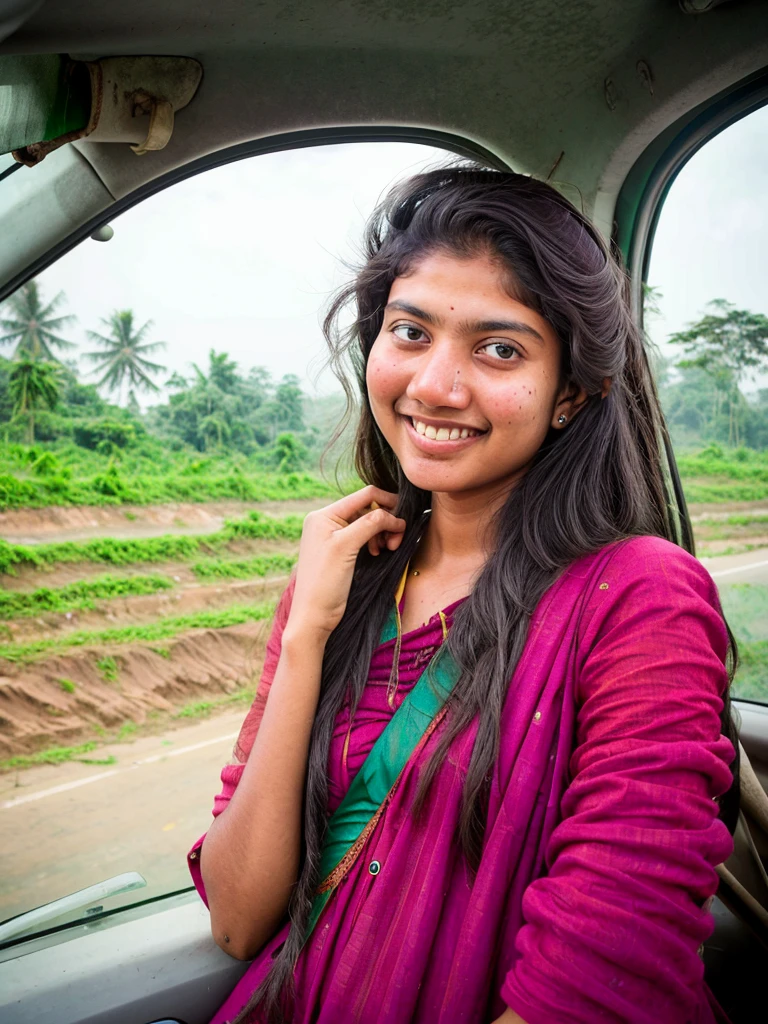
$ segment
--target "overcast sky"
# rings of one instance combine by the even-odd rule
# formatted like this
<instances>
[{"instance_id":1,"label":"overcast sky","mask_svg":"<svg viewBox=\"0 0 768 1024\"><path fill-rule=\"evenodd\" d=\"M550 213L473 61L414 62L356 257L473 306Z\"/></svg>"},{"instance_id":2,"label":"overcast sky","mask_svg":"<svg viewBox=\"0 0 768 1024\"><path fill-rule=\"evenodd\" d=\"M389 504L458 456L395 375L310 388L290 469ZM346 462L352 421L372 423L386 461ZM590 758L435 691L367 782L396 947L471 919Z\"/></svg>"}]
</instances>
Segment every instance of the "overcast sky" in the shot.
<instances>
[{"instance_id":1,"label":"overcast sky","mask_svg":"<svg viewBox=\"0 0 768 1024\"><path fill-rule=\"evenodd\" d=\"M384 190L396 179L441 160L441 152L423 146L375 143L310 148L251 158L198 175L143 202L114 221L114 238L106 244L87 240L38 278L47 297L63 289L79 322L69 335L87 351L86 329L99 329L99 319L115 309L133 308L137 321L153 320L152 339L168 342L166 352L156 358L170 369L187 372L192 361L205 365L209 348L226 351L245 368L262 364L275 375L298 373L309 390L325 353L318 321L332 291L349 276L343 261L353 259L365 220ZM719 135L688 163L671 189L657 231L648 281L662 291L662 318L649 326L654 340L663 345L667 336L698 316L712 298L726 298L739 306L768 313L765 278L768 237L768 109L762 109ZM334 378L326 372L317 383L321 393L337 390Z\"/></svg>"}]
</instances>

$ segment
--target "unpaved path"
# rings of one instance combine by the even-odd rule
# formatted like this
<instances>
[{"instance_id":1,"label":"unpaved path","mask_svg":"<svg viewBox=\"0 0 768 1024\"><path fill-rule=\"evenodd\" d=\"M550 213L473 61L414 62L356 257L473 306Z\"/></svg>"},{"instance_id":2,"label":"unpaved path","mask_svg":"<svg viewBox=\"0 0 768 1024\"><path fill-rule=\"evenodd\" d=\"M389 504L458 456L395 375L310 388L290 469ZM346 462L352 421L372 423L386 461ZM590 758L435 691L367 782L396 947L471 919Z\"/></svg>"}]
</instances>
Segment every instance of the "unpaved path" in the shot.
<instances>
[{"instance_id":1,"label":"unpaved path","mask_svg":"<svg viewBox=\"0 0 768 1024\"><path fill-rule=\"evenodd\" d=\"M16 543L32 544L55 541L76 541L104 537L126 539L159 536L169 534L201 534L218 531L224 524L225 519L241 517L254 509L275 516L302 514L329 504L333 497L258 503L238 501L202 503L171 503L154 506L101 506L49 507L38 509L16 509L0 512L0 538Z\"/></svg>"},{"instance_id":2,"label":"unpaved path","mask_svg":"<svg viewBox=\"0 0 768 1024\"><path fill-rule=\"evenodd\" d=\"M719 586L738 583L746 583L768 585L768 545L767 547L729 556L711 557L701 558L701 562L709 571Z\"/></svg>"}]
</instances>

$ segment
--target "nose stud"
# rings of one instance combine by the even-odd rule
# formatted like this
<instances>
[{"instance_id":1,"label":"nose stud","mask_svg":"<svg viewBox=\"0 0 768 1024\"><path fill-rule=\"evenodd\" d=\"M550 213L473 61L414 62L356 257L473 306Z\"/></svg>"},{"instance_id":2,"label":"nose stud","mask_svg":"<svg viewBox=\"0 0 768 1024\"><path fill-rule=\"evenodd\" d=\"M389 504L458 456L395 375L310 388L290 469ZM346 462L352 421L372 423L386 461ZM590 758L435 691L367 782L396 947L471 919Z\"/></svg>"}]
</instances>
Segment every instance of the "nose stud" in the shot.
<instances>
[{"instance_id":1,"label":"nose stud","mask_svg":"<svg viewBox=\"0 0 768 1024\"><path fill-rule=\"evenodd\" d=\"M567 417L563 414L561 414L558 418L557 422L561 425L564 425L567 421Z\"/></svg>"}]
</instances>

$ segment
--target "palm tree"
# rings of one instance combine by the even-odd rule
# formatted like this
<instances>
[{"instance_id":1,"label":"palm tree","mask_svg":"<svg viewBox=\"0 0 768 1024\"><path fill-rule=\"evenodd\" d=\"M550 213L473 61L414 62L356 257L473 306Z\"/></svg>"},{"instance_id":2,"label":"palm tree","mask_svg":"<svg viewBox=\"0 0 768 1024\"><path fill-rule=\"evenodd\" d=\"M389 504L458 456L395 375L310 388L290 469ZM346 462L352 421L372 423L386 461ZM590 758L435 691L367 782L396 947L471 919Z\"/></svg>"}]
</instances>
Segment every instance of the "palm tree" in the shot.
<instances>
[{"instance_id":1,"label":"palm tree","mask_svg":"<svg viewBox=\"0 0 768 1024\"><path fill-rule=\"evenodd\" d=\"M57 332L75 321L75 315L54 316L55 312L67 299L62 291L51 301L44 306L36 280L31 280L24 285L4 303L6 316L0 316L0 328L6 332L0 336L0 344L16 342L15 357L27 356L51 362L58 361L53 349L64 350L74 348L74 344L59 336Z\"/></svg>"},{"instance_id":2,"label":"palm tree","mask_svg":"<svg viewBox=\"0 0 768 1024\"><path fill-rule=\"evenodd\" d=\"M59 364L52 362L42 362L25 354L15 362L9 377L9 389L13 405L13 417L27 415L27 443L34 444L34 410L42 404L52 410L58 402L61 381Z\"/></svg>"},{"instance_id":3,"label":"palm tree","mask_svg":"<svg viewBox=\"0 0 768 1024\"><path fill-rule=\"evenodd\" d=\"M166 347L164 342L145 342L144 339L153 325L149 320L140 328L134 329L132 310L114 311L108 318L102 318L101 322L109 329L109 335L104 335L91 331L87 332L89 338L98 345L101 350L84 354L85 358L97 365L93 372L103 374L97 385L106 385L110 391L118 390L120 400L126 380L132 390L160 391L150 376L167 370L165 366L146 360L145 355Z\"/></svg>"}]
</instances>

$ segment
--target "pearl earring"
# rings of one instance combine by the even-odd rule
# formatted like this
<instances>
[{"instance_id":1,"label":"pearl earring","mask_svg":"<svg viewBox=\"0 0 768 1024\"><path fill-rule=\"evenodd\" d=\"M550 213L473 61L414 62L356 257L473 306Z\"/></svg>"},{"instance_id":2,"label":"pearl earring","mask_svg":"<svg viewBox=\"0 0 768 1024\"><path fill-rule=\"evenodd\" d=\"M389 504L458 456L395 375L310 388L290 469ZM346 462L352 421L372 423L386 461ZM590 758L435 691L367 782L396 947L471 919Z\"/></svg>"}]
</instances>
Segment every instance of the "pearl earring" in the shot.
<instances>
[{"instance_id":1,"label":"pearl earring","mask_svg":"<svg viewBox=\"0 0 768 1024\"><path fill-rule=\"evenodd\" d=\"M565 424L567 421L567 417L563 414L561 414L558 418L557 422L561 425Z\"/></svg>"}]
</instances>

